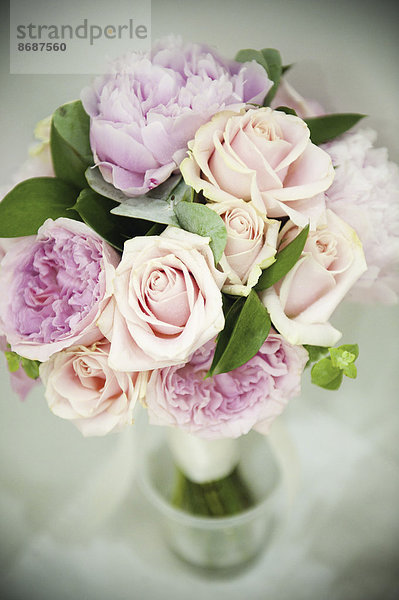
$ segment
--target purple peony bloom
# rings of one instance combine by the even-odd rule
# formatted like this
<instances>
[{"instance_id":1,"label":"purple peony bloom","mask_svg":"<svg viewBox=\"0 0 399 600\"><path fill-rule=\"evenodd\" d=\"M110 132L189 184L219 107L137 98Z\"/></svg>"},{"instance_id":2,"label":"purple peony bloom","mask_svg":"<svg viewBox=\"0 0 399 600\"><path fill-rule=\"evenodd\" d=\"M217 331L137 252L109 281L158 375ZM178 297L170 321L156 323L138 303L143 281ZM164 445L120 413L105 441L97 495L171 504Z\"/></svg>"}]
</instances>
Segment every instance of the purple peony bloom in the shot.
<instances>
[{"instance_id":1,"label":"purple peony bloom","mask_svg":"<svg viewBox=\"0 0 399 600\"><path fill-rule=\"evenodd\" d=\"M55 221L48 219L39 230L36 236L27 236L12 246L0 263L0 287L2 291L0 299L0 325L13 351L30 359L45 361L55 352L75 344L90 344L103 337L96 324L99 315L108 298L107 284L108 274L119 261L119 255L85 224L70 219L60 218Z\"/></svg>"},{"instance_id":2,"label":"purple peony bloom","mask_svg":"<svg viewBox=\"0 0 399 600\"><path fill-rule=\"evenodd\" d=\"M326 193L326 205L355 229L362 243L368 269L351 289L347 298L357 302L375 302L394 305L398 300L399 294L399 167L394 163L389 161L386 149L373 147L377 134L374 130L369 129L345 134L322 147L330 154L335 168L335 177L333 183Z\"/></svg>"},{"instance_id":3,"label":"purple peony bloom","mask_svg":"<svg viewBox=\"0 0 399 600\"><path fill-rule=\"evenodd\" d=\"M150 423L177 427L200 437L210 439L239 437L254 428L265 434L273 421L283 410L290 398L299 394L301 375L309 356L302 346L291 346L279 334L270 334L256 355L244 365L232 371L203 379L212 362L215 346L214 341L210 341L194 353L188 363L154 371L149 380L146 397Z\"/></svg>"},{"instance_id":4,"label":"purple peony bloom","mask_svg":"<svg viewBox=\"0 0 399 600\"><path fill-rule=\"evenodd\" d=\"M99 166L104 179L129 196L135 196L146 192L163 182L176 170L186 154L187 142L194 137L196 130L217 112L224 109L239 109L246 103L261 103L272 84L263 68L255 62L243 63L223 60L213 49L197 44L184 44L180 38L170 37L158 42L150 54L130 54L116 61L109 73L95 81L93 87L85 88L82 93L82 102L91 119L90 139L95 161Z\"/></svg>"}]
</instances>

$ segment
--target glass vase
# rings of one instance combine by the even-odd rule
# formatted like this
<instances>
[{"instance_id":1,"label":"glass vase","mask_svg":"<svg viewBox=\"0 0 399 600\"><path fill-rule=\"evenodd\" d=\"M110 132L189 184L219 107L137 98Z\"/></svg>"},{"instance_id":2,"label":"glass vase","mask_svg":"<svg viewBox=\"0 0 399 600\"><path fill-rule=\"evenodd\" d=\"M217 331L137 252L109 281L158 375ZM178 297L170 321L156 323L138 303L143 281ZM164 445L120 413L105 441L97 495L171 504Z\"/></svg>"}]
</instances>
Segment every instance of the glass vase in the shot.
<instances>
[{"instance_id":1,"label":"glass vase","mask_svg":"<svg viewBox=\"0 0 399 600\"><path fill-rule=\"evenodd\" d=\"M173 505L171 501L176 481L176 464L166 435L157 431L158 435L147 438L147 443L143 445L138 476L140 488L151 506L152 517L157 518L166 544L178 557L196 567L221 572L249 565L270 543L277 531L289 504L292 487L286 479L291 479L295 471L292 464L294 453L285 435L283 443L276 443L276 436L272 439L253 432L236 440L240 477L252 495L253 501L251 508L230 516L212 517L191 514Z\"/></svg>"}]
</instances>

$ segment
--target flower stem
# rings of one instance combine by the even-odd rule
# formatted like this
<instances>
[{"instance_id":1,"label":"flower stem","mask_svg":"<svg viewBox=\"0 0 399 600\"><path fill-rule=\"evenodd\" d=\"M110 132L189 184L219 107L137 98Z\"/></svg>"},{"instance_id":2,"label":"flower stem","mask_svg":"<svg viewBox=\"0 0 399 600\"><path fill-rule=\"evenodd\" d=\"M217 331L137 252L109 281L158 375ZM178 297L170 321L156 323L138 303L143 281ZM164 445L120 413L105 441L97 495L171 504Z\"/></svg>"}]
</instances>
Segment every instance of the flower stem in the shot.
<instances>
[{"instance_id":1,"label":"flower stem","mask_svg":"<svg viewBox=\"0 0 399 600\"><path fill-rule=\"evenodd\" d=\"M224 517L239 513L248 509L254 504L254 498L246 483L240 475L238 467L236 466L230 474L220 479L204 483L196 483L191 480L178 468L177 473L176 482L172 498L172 504L177 507L189 513L199 515L211 517Z\"/></svg>"}]
</instances>

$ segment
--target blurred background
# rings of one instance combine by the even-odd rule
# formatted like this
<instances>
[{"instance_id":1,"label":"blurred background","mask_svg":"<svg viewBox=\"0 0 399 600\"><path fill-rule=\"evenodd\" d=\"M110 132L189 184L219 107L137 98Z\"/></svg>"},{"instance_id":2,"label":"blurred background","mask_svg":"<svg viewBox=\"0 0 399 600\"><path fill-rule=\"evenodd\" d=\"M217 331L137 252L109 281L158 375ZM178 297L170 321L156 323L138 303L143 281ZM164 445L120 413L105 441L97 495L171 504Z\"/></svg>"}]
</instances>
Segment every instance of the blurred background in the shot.
<instances>
[{"instance_id":1,"label":"blurred background","mask_svg":"<svg viewBox=\"0 0 399 600\"><path fill-rule=\"evenodd\" d=\"M398 307L346 304L340 307L331 322L345 333L343 343L359 342L358 380L346 380L337 394L312 387L305 372L302 395L291 402L283 417L298 459L298 485L293 509L280 535L258 562L244 573L227 580L206 579L177 560L164 548L150 511L133 481L136 463L134 431L99 439L84 439L72 425L52 415L38 386L22 404L11 390L5 360L0 363L0 588L5 599L159 599L167 595L176 599L217 597L226 600L275 598L279 600L363 600L399 598L399 490ZM317 99L329 111L362 113L369 116L359 126L378 130L377 146L387 146L391 160L399 162L398 133L398 9L395 2L300 0L212 0L152 0L152 40L171 33L181 34L186 41L204 42L216 46L225 57L233 57L240 48L278 47L286 64L294 64L287 79L305 96ZM81 88L91 81L92 75L9 75L9 18L6 5L1 7L1 42L0 185L7 184L26 157L35 124L58 106L79 97ZM70 2L71 11L81 11L82 18L101 10L101 2Z\"/></svg>"}]
</instances>

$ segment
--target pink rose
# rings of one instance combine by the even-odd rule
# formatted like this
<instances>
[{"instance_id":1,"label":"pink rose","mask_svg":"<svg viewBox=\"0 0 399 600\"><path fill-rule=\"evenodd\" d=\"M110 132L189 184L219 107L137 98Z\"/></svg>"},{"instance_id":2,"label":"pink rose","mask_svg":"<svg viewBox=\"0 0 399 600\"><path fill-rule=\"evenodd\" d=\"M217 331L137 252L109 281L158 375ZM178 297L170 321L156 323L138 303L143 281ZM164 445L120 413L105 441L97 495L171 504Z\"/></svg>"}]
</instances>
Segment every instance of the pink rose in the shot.
<instances>
[{"instance_id":1,"label":"pink rose","mask_svg":"<svg viewBox=\"0 0 399 600\"><path fill-rule=\"evenodd\" d=\"M181 163L181 171L186 182L197 191L202 190L205 197L216 203L238 197L245 201L252 201L257 210L271 218L288 216L296 224L303 227L311 220L316 224L324 209L324 198L322 194L333 182L334 172L330 156L311 142L309 130L305 122L298 117L268 108L259 108L237 114L227 111L216 114L211 121L199 128L193 141L189 143L190 156Z\"/></svg>"},{"instance_id":2,"label":"pink rose","mask_svg":"<svg viewBox=\"0 0 399 600\"><path fill-rule=\"evenodd\" d=\"M355 231L330 210L326 210L327 223L310 232L300 259L284 278L273 287L261 292L260 296L269 313L275 327L291 344L311 344L325 346L334 346L342 334L328 323L328 319L351 287L367 268L361 243ZM299 228L289 221L280 233L280 249L299 233Z\"/></svg>"},{"instance_id":3,"label":"pink rose","mask_svg":"<svg viewBox=\"0 0 399 600\"><path fill-rule=\"evenodd\" d=\"M226 293L246 296L257 282L262 271L273 263L276 250L278 233L280 225L278 221L268 219L257 212L251 203L236 199L224 202L207 204L207 206L221 216L227 230L227 241L222 258L219 262L219 266L228 277L222 289Z\"/></svg>"},{"instance_id":4,"label":"pink rose","mask_svg":"<svg viewBox=\"0 0 399 600\"><path fill-rule=\"evenodd\" d=\"M113 368L129 371L150 370L186 361L193 351L215 336L224 326L221 291L225 276L215 269L213 256L208 243L208 239L171 226L159 236L136 237L126 242L121 262L116 270L113 282L114 290L111 300L98 322L101 331L111 341L110 364Z\"/></svg>"},{"instance_id":5,"label":"pink rose","mask_svg":"<svg viewBox=\"0 0 399 600\"><path fill-rule=\"evenodd\" d=\"M69 420L86 436L98 436L120 430L127 425L132 424L134 407L139 394L144 374L119 372L109 367L108 360L109 344L106 340L95 343L92 347L76 346L62 351L53 355L50 360L40 365L40 375L45 387L45 397L52 412L59 417Z\"/></svg>"},{"instance_id":6,"label":"pink rose","mask_svg":"<svg viewBox=\"0 0 399 600\"><path fill-rule=\"evenodd\" d=\"M197 436L208 439L235 438L247 433L254 427L265 433L277 416L281 414L290 399L300 393L301 376L308 358L307 352L301 346L292 346L279 335L271 333L256 355L245 364L229 372L205 378L213 359L215 344L212 340L196 351L187 363L154 371L151 375L146 392L146 400L150 423L175 427Z\"/></svg>"}]
</instances>

